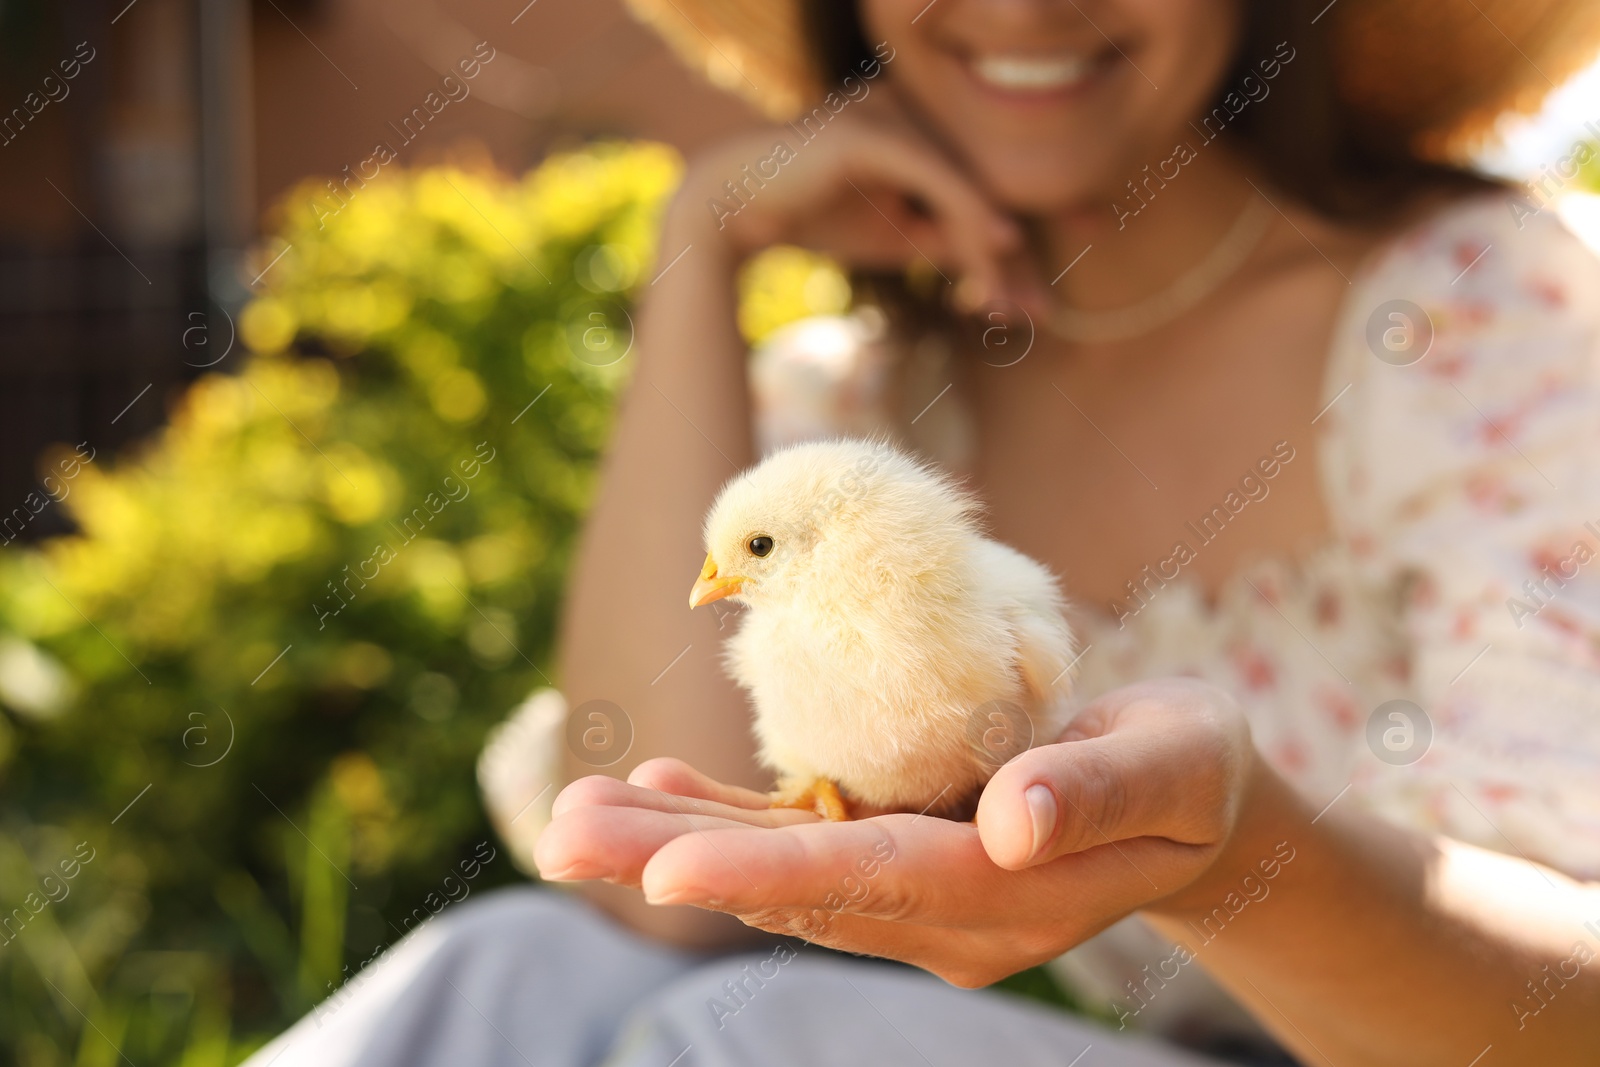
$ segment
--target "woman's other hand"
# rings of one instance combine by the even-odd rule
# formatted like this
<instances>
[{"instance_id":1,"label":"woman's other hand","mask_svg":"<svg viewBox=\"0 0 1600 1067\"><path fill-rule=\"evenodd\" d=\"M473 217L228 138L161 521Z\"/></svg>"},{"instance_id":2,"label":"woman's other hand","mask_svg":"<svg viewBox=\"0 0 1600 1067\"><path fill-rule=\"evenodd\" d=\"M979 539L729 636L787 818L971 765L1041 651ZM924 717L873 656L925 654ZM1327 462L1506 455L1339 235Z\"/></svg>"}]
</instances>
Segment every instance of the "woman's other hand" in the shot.
<instances>
[{"instance_id":1,"label":"woman's other hand","mask_svg":"<svg viewBox=\"0 0 1600 1067\"><path fill-rule=\"evenodd\" d=\"M1003 297L1021 285L1023 236L1018 223L993 205L978 185L902 116L885 85L830 118L825 126L778 126L726 140L691 161L669 215L669 230L720 240L737 260L779 242L800 245L829 254L848 266L893 269L924 259L956 286L957 305L969 310Z\"/></svg>"}]
</instances>

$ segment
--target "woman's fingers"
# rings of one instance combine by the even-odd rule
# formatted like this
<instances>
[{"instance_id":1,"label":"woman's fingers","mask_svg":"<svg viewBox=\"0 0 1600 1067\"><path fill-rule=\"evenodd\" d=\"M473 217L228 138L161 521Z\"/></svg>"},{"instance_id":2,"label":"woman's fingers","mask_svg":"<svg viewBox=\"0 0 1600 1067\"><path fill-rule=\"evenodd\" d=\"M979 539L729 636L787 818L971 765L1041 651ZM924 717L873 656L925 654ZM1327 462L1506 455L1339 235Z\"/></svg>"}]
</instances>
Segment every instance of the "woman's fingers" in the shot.
<instances>
[{"instance_id":1,"label":"woman's fingers","mask_svg":"<svg viewBox=\"0 0 1600 1067\"><path fill-rule=\"evenodd\" d=\"M1024 311L1030 321L1030 329L1037 331L1048 318L1055 304L1050 288L1041 275L1037 263L1026 250L1020 250L1003 259L1000 266L1003 289L1003 299L1012 301Z\"/></svg>"},{"instance_id":2,"label":"woman's fingers","mask_svg":"<svg viewBox=\"0 0 1600 1067\"><path fill-rule=\"evenodd\" d=\"M716 903L719 908L743 913L771 908L824 906L827 900L849 900L858 903L871 893L871 885L886 863L892 863L901 848L887 830L884 818L810 826L811 833L795 833L801 826L782 830L722 833L662 850L647 867L641 885L651 903Z\"/></svg>"},{"instance_id":3,"label":"woman's fingers","mask_svg":"<svg viewBox=\"0 0 1600 1067\"><path fill-rule=\"evenodd\" d=\"M1121 689L1079 717L1097 733L1082 737L1082 728L1068 730L1069 740L1027 751L997 771L980 798L977 823L987 854L1002 868L1018 870L1092 848L1142 837L1166 838L1183 846L1218 845L1231 825L1238 788L1251 749L1248 730L1233 704L1216 691L1197 683L1173 682Z\"/></svg>"},{"instance_id":4,"label":"woman's fingers","mask_svg":"<svg viewBox=\"0 0 1600 1067\"><path fill-rule=\"evenodd\" d=\"M620 780L601 775L592 775L571 783L558 796L552 806L552 815L557 817L582 807L638 807L660 811L714 816L753 826L778 826L819 820L817 816L807 811L788 808L771 808L765 795L726 786L721 800ZM744 802L750 798L759 798L760 804ZM703 779L702 787L711 780Z\"/></svg>"},{"instance_id":5,"label":"woman's fingers","mask_svg":"<svg viewBox=\"0 0 1600 1067\"><path fill-rule=\"evenodd\" d=\"M1099 847L1022 871L1004 871L989 860L970 825L929 818L912 828L913 816L901 815L853 823L830 823L773 830L713 829L674 838L646 863L640 882L648 900L657 904L685 904L733 914L751 926L851 951L887 956L924 967L959 985L983 985L1014 970L1048 959L1101 930L1136 904L1177 892L1192 876L1194 847L1151 837ZM1025 917L1056 915L1043 925Z\"/></svg>"},{"instance_id":6,"label":"woman's fingers","mask_svg":"<svg viewBox=\"0 0 1600 1067\"><path fill-rule=\"evenodd\" d=\"M733 807L764 810L770 807L770 798L768 794L741 787L724 784L704 774L684 761L669 757L659 757L640 764L627 778L628 783L644 788L711 801Z\"/></svg>"},{"instance_id":7,"label":"woman's fingers","mask_svg":"<svg viewBox=\"0 0 1600 1067\"><path fill-rule=\"evenodd\" d=\"M973 931L1006 927L1016 915L1059 908L1063 900L1080 900L1085 924L1104 910L1104 901L1147 899L1177 890L1193 848L1154 838L1103 846L1022 871L1003 870L990 860L972 825L927 817L897 815L846 823L824 823L762 831L732 827L676 837L646 863L640 884L650 902L660 904L691 904L736 914L747 921L772 912L795 913L820 921L824 916L847 914L888 922ZM1064 945L1096 931L1098 926L1074 930L1066 923L1057 931Z\"/></svg>"},{"instance_id":8,"label":"woman's fingers","mask_svg":"<svg viewBox=\"0 0 1600 1067\"><path fill-rule=\"evenodd\" d=\"M1032 889L1038 878L1002 871L987 859L973 825L928 817L897 815L840 823L820 823L769 830L723 829L679 838L666 845L646 865L640 884L651 903L692 903L744 915L776 909L792 909L815 915L846 912L883 920L934 925L969 926L983 922L974 912L973 901L981 901L980 910L1004 907Z\"/></svg>"},{"instance_id":9,"label":"woman's fingers","mask_svg":"<svg viewBox=\"0 0 1600 1067\"><path fill-rule=\"evenodd\" d=\"M677 836L710 828L757 827L774 828L819 820L813 813L791 809L749 809L636 786L602 776L591 776L569 785L557 799L551 824L541 833L534 857L542 877L552 881L606 879L637 886L643 866L654 852Z\"/></svg>"},{"instance_id":10,"label":"woman's fingers","mask_svg":"<svg viewBox=\"0 0 1600 1067\"><path fill-rule=\"evenodd\" d=\"M855 193L887 218L889 213L862 190L863 180L899 188L925 205L940 224L950 252L964 275L960 301L969 308L1003 295L1004 281L1001 260L1021 243L1021 231L1015 222L991 204L976 185L936 151L900 135L884 135L879 131L857 130L857 146L844 177Z\"/></svg>"},{"instance_id":11,"label":"woman's fingers","mask_svg":"<svg viewBox=\"0 0 1600 1067\"><path fill-rule=\"evenodd\" d=\"M745 253L782 239L811 245L861 265L888 266L927 256L940 271L961 276L961 301L969 307L1003 293L1002 259L1023 245L1019 223L991 203L978 185L940 151L909 128L879 121L846 119L824 137L797 145L781 129L740 139L697 161L685 185L694 187L692 202L706 196L717 217L717 228ZM783 164L751 170L750 162L773 153L774 138L790 144Z\"/></svg>"},{"instance_id":12,"label":"woman's fingers","mask_svg":"<svg viewBox=\"0 0 1600 1067\"><path fill-rule=\"evenodd\" d=\"M545 881L608 880L636 886L645 864L656 851L679 834L705 825L726 826L726 821L695 817L685 817L643 808L623 806L581 806L555 817L540 835L535 848L535 863Z\"/></svg>"},{"instance_id":13,"label":"woman's fingers","mask_svg":"<svg viewBox=\"0 0 1600 1067\"><path fill-rule=\"evenodd\" d=\"M656 852L679 836L749 826L746 822L704 812L713 805L685 799L675 807L665 793L655 795L668 801L659 807L623 805L595 805L576 807L553 819L541 834L535 849L535 861L543 878L550 881L605 879L638 887L645 864ZM774 812L774 820L807 815L802 812ZM718 807L727 812L741 810Z\"/></svg>"}]
</instances>

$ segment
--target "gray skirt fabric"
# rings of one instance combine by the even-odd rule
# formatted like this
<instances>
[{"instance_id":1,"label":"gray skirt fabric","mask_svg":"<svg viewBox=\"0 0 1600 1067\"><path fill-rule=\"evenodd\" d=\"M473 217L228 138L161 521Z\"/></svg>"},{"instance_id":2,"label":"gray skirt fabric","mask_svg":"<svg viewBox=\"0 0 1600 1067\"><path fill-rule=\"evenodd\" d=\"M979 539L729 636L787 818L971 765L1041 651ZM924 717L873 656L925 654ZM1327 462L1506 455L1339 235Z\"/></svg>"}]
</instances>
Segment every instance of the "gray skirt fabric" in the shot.
<instances>
[{"instance_id":1,"label":"gray skirt fabric","mask_svg":"<svg viewBox=\"0 0 1600 1067\"><path fill-rule=\"evenodd\" d=\"M447 910L414 931L291 1028L249 1059L244 1067L834 1067L893 1064L962 1065L991 1062L1016 1067L1214 1067L1217 1062L1111 1030L1004 995L958 989L914 969L842 957L787 940L754 954L710 958L681 953L638 937L618 927L578 898L529 885L503 890Z\"/></svg>"}]
</instances>

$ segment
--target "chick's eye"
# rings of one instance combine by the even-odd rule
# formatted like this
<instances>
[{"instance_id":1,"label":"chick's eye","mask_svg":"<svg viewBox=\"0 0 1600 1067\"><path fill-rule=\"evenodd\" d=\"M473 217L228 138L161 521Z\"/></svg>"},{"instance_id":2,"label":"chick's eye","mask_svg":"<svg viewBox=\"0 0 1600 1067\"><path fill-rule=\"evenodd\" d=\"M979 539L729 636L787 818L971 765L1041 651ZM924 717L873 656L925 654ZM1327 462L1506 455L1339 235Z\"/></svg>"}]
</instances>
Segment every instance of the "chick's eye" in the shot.
<instances>
[{"instance_id":1,"label":"chick's eye","mask_svg":"<svg viewBox=\"0 0 1600 1067\"><path fill-rule=\"evenodd\" d=\"M752 538L748 543L748 549L755 557L766 557L773 550L774 543L771 537L764 535L759 535Z\"/></svg>"}]
</instances>

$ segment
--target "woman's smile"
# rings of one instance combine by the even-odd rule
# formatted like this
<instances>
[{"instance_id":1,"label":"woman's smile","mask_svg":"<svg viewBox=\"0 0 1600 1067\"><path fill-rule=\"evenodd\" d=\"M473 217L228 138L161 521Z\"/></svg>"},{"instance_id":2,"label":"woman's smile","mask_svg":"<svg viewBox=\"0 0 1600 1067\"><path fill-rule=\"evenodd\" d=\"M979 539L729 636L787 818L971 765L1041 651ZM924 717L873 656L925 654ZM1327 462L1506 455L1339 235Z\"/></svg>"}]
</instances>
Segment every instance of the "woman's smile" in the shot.
<instances>
[{"instance_id":1,"label":"woman's smile","mask_svg":"<svg viewBox=\"0 0 1600 1067\"><path fill-rule=\"evenodd\" d=\"M965 63L969 75L980 88L989 92L999 102L1010 104L1056 103L1079 97L1105 73L1115 55L1077 51L1061 51L1050 53L1028 54L1013 52L990 52L974 54Z\"/></svg>"}]
</instances>

